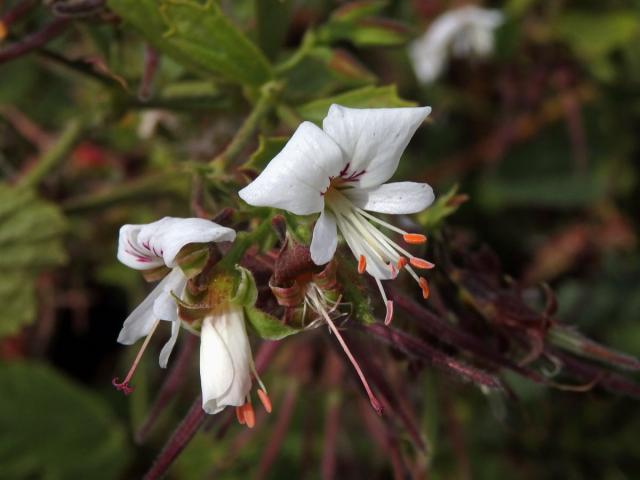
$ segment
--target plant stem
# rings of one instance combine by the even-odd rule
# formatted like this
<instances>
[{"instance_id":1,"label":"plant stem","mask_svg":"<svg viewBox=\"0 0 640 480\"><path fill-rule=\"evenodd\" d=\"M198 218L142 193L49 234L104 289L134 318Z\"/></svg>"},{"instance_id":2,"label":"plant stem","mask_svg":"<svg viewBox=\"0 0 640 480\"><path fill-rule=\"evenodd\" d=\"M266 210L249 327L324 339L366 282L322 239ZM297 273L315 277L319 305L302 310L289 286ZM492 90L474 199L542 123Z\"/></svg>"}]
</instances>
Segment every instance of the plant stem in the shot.
<instances>
[{"instance_id":1,"label":"plant stem","mask_svg":"<svg viewBox=\"0 0 640 480\"><path fill-rule=\"evenodd\" d=\"M269 82L261 88L260 95L251 112L229 144L224 150L211 161L211 165L220 165L223 171L229 166L242 151L258 128L260 122L271 110L274 106L276 97L283 87L279 82Z\"/></svg>"},{"instance_id":2,"label":"plant stem","mask_svg":"<svg viewBox=\"0 0 640 480\"><path fill-rule=\"evenodd\" d=\"M147 177L114 187L105 192L100 192L69 200L63 204L63 208L66 213L76 214L95 209L106 208L119 203L134 200L138 201L169 194L178 194L183 191L187 197L187 185L189 180L189 176L179 171L172 171L151 177Z\"/></svg>"},{"instance_id":3,"label":"plant stem","mask_svg":"<svg viewBox=\"0 0 640 480\"><path fill-rule=\"evenodd\" d=\"M37 161L36 165L31 169L19 180L18 185L26 187L34 187L47 176L47 174L66 158L68 154L73 148L79 139L83 131L81 124L78 120L72 120L67 125L62 133L54 144L49 149L45 151Z\"/></svg>"}]
</instances>

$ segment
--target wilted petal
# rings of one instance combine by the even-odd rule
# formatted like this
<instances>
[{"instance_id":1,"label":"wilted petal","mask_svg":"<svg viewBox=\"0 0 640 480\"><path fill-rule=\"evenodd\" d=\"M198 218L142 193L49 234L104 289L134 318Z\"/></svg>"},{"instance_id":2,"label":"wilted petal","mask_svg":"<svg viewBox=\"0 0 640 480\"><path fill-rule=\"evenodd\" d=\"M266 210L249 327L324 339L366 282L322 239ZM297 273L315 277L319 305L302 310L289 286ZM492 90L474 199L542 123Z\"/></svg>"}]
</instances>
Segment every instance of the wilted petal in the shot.
<instances>
[{"instance_id":1,"label":"wilted petal","mask_svg":"<svg viewBox=\"0 0 640 480\"><path fill-rule=\"evenodd\" d=\"M329 212L323 211L316 223L313 232L312 241L310 247L311 258L316 265L323 265L327 263L332 259L337 247L337 234L336 221L334 215Z\"/></svg>"},{"instance_id":2,"label":"wilted petal","mask_svg":"<svg viewBox=\"0 0 640 480\"><path fill-rule=\"evenodd\" d=\"M432 203L435 197L432 189L427 183L403 182L395 182L368 189L354 189L345 191L345 193L355 205L365 210L382 213L397 214L408 214L422 211Z\"/></svg>"},{"instance_id":3,"label":"wilted petal","mask_svg":"<svg viewBox=\"0 0 640 480\"><path fill-rule=\"evenodd\" d=\"M330 107L327 117L323 120L323 129L341 148L349 163L346 176L353 175L358 177L358 186L362 188L377 186L387 181L394 173L403 152L414 133L431 111L431 107L357 109L344 107L335 104Z\"/></svg>"},{"instance_id":4,"label":"wilted petal","mask_svg":"<svg viewBox=\"0 0 640 480\"><path fill-rule=\"evenodd\" d=\"M322 211L324 204L323 194L329 186L330 178L339 174L344 162L340 149L331 138L311 122L303 122L279 154L273 158L260 175L246 187L239 191L239 196L246 202L255 206L266 206L283 209L299 215L305 215Z\"/></svg>"},{"instance_id":5,"label":"wilted petal","mask_svg":"<svg viewBox=\"0 0 640 480\"><path fill-rule=\"evenodd\" d=\"M252 360L250 347L245 327L243 311L241 307L229 304L226 308L219 310L217 314L205 318L202 325L201 334L200 367L203 403L203 409L208 413L213 414L218 412L226 406L239 406L244 404L251 387L250 364Z\"/></svg>"},{"instance_id":6,"label":"wilted petal","mask_svg":"<svg viewBox=\"0 0 640 480\"><path fill-rule=\"evenodd\" d=\"M118 343L129 345L148 334L157 320L160 319L154 312L154 308L156 304L164 303L169 300L173 302L171 297L167 300L167 292L179 286L185 277L179 269L175 269L164 278L132 313L128 317L125 321L118 337Z\"/></svg>"}]
</instances>

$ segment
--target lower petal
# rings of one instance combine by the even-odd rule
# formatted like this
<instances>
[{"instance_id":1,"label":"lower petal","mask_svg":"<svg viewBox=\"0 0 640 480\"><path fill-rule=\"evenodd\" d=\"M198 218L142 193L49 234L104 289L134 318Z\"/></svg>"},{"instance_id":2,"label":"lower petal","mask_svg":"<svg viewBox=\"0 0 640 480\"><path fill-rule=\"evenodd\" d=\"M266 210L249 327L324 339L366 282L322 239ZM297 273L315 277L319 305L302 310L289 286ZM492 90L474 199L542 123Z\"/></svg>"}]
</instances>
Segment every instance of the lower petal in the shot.
<instances>
[{"instance_id":1,"label":"lower petal","mask_svg":"<svg viewBox=\"0 0 640 480\"><path fill-rule=\"evenodd\" d=\"M176 343L180 329L180 320L176 320L171 322L171 336L167 342L163 347L160 353L159 358L159 364L161 368L166 368L169 358Z\"/></svg>"},{"instance_id":2,"label":"lower petal","mask_svg":"<svg viewBox=\"0 0 640 480\"><path fill-rule=\"evenodd\" d=\"M323 265L329 262L334 256L337 246L337 235L336 220L333 214L325 211L323 211L317 221L314 228L310 249L311 257L314 263L318 265Z\"/></svg>"},{"instance_id":3,"label":"lower petal","mask_svg":"<svg viewBox=\"0 0 640 480\"><path fill-rule=\"evenodd\" d=\"M427 183L405 182L395 182L381 185L377 187L365 189L354 189L346 193L349 199L357 206L365 210L382 213L395 214L403 214L416 213L421 211L428 207L434 200L435 196L432 188Z\"/></svg>"}]
</instances>

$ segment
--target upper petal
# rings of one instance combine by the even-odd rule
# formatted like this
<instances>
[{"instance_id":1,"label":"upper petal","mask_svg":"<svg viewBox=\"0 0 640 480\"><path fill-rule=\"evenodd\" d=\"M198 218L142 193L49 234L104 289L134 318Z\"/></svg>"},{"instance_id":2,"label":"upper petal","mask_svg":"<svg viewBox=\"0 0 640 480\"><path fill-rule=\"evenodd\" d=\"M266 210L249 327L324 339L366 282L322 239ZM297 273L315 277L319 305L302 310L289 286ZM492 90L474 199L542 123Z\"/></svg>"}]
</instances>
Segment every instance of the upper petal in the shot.
<instances>
[{"instance_id":1,"label":"upper petal","mask_svg":"<svg viewBox=\"0 0 640 480\"><path fill-rule=\"evenodd\" d=\"M358 176L358 186L364 188L380 185L389 179L395 171L402 153L418 127L431 112L431 107L357 109L344 107L333 104L323 122L323 129L341 148L348 163L347 175Z\"/></svg>"},{"instance_id":2,"label":"upper petal","mask_svg":"<svg viewBox=\"0 0 640 480\"><path fill-rule=\"evenodd\" d=\"M120 262L131 268L139 270L145 270L155 268L163 265L164 261L160 256L156 255L148 249L142 246L138 239L141 231L145 225L132 225L128 224L121 227L119 233L117 257Z\"/></svg>"},{"instance_id":3,"label":"upper petal","mask_svg":"<svg viewBox=\"0 0 640 480\"><path fill-rule=\"evenodd\" d=\"M337 233L336 220L333 214L325 210L321 214L316 223L314 229L310 249L311 258L316 265L323 265L327 263L332 259L337 247Z\"/></svg>"},{"instance_id":4,"label":"upper petal","mask_svg":"<svg viewBox=\"0 0 640 480\"><path fill-rule=\"evenodd\" d=\"M239 196L246 202L255 206L266 206L284 209L299 215L303 215L320 212L323 208L324 202L322 195L329 185L331 177L338 175L343 165L343 157L340 149L332 139L313 123L303 122L298 128L279 154L273 158L260 175L246 187L239 191Z\"/></svg>"},{"instance_id":5,"label":"upper petal","mask_svg":"<svg viewBox=\"0 0 640 480\"><path fill-rule=\"evenodd\" d=\"M161 255L166 265L171 268L177 266L176 261L177 255L184 246L194 243L227 242L235 240L235 230L219 225L212 221L200 218L184 218L164 217L163 219L143 227L138 237L139 242L143 245L147 245L155 253Z\"/></svg>"},{"instance_id":6,"label":"upper petal","mask_svg":"<svg viewBox=\"0 0 640 480\"><path fill-rule=\"evenodd\" d=\"M416 213L421 211L428 207L433 202L435 197L432 189L427 183L405 182L395 182L381 185L377 187L366 189L357 189L345 190L345 193L355 205L365 210L382 213L397 214L403 214Z\"/></svg>"}]
</instances>

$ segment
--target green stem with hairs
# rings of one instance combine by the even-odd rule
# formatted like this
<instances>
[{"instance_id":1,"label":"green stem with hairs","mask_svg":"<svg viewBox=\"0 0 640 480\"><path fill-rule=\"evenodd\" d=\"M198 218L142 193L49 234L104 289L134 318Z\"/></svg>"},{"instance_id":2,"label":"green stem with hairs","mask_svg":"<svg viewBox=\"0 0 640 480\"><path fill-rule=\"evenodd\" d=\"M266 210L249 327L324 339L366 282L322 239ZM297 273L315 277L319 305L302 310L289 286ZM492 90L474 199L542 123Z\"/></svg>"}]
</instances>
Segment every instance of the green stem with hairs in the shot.
<instances>
[{"instance_id":1,"label":"green stem with hairs","mask_svg":"<svg viewBox=\"0 0 640 480\"><path fill-rule=\"evenodd\" d=\"M34 167L29 170L18 182L18 187L35 187L39 183L55 168L66 158L78 141L83 131L80 121L76 119L71 121L67 124L55 143L44 152L37 161Z\"/></svg>"},{"instance_id":2,"label":"green stem with hairs","mask_svg":"<svg viewBox=\"0 0 640 480\"><path fill-rule=\"evenodd\" d=\"M227 147L211 161L211 166L219 166L223 172L229 167L251 139L258 128L260 122L272 109L275 105L277 96L282 89L282 84L278 82L269 82L261 87L260 95L251 112L244 122Z\"/></svg>"}]
</instances>

